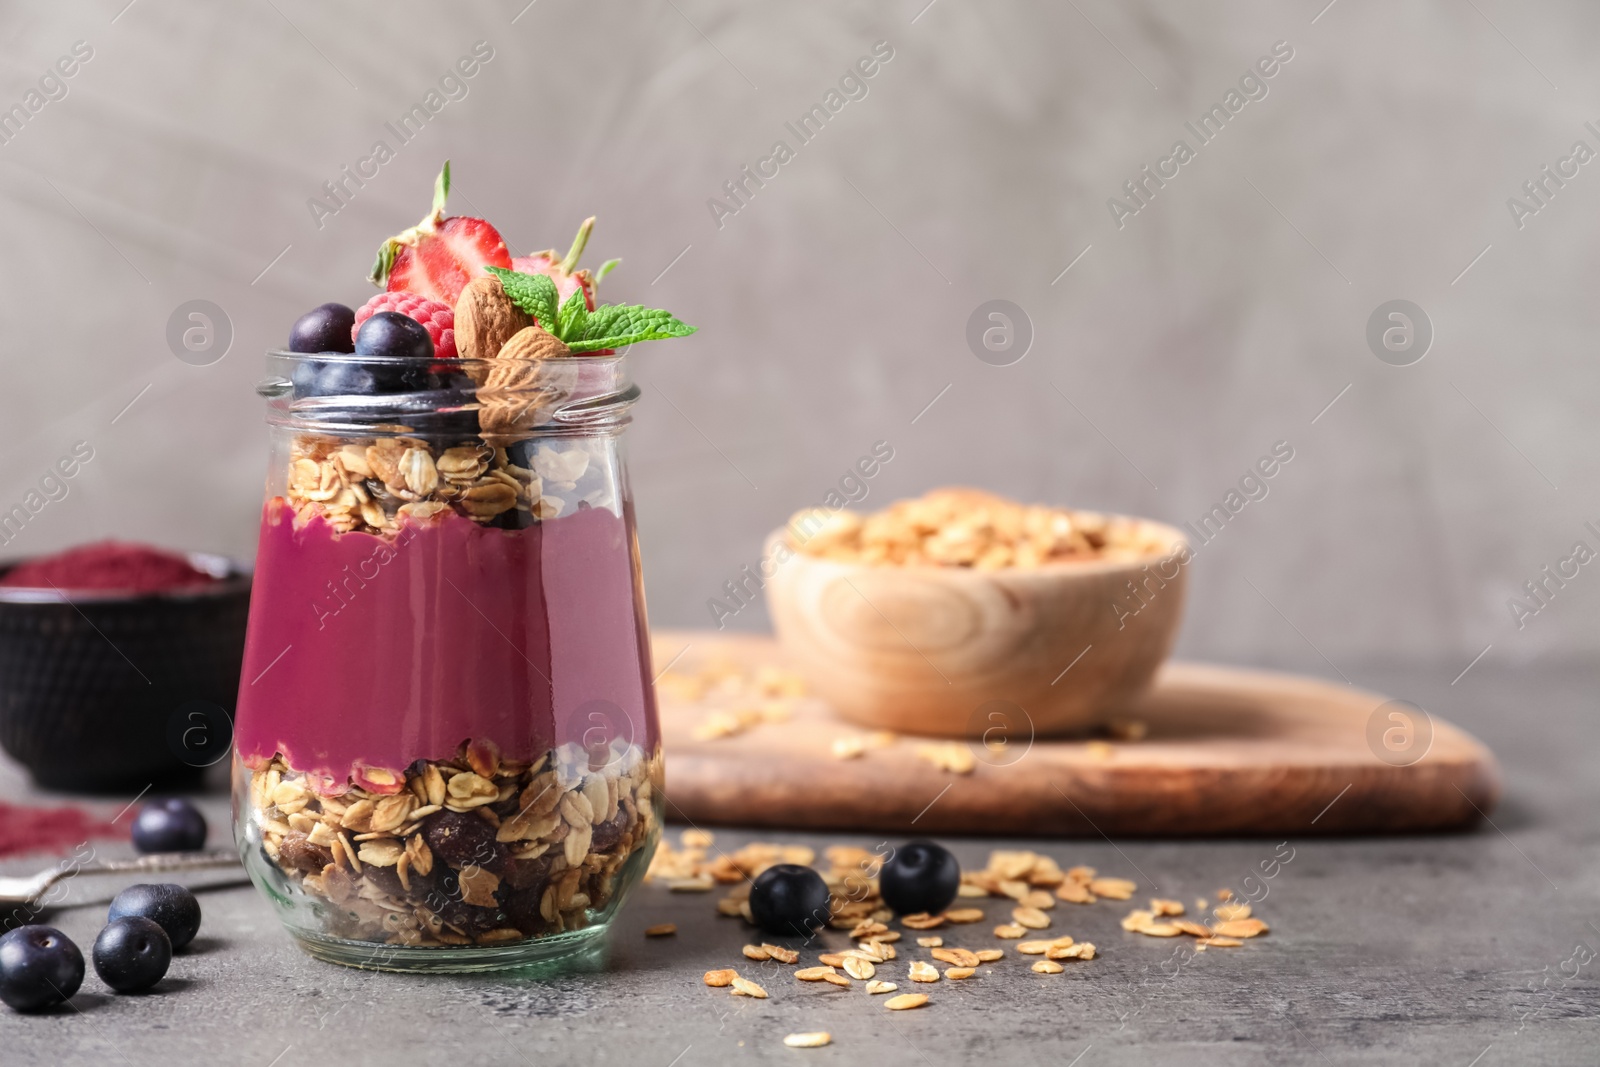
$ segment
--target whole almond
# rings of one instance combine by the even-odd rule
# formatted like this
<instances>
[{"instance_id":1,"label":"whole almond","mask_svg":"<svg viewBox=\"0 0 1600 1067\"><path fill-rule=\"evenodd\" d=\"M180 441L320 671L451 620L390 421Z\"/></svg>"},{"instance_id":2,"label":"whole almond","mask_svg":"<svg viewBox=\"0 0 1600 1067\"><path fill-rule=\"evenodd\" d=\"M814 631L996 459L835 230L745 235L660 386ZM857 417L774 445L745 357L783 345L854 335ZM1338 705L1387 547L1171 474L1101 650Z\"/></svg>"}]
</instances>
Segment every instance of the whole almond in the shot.
<instances>
[{"instance_id":1,"label":"whole almond","mask_svg":"<svg viewBox=\"0 0 1600 1067\"><path fill-rule=\"evenodd\" d=\"M496 359L501 360L540 360L569 355L571 350L552 334L537 325L531 325L516 331L499 350Z\"/></svg>"},{"instance_id":2,"label":"whole almond","mask_svg":"<svg viewBox=\"0 0 1600 1067\"><path fill-rule=\"evenodd\" d=\"M520 331L534 324L534 320L507 296L498 277L487 274L470 282L463 290L454 307L454 326L457 349L461 358L482 360L495 358L509 339Z\"/></svg>"}]
</instances>

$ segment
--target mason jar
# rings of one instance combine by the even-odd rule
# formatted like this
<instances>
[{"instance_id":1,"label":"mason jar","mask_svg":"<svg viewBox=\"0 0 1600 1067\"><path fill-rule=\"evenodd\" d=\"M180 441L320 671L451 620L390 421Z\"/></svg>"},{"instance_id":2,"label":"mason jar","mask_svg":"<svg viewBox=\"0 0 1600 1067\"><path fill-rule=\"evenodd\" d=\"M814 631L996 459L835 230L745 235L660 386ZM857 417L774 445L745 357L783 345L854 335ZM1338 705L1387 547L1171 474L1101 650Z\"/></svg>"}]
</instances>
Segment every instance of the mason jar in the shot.
<instances>
[{"instance_id":1,"label":"mason jar","mask_svg":"<svg viewBox=\"0 0 1600 1067\"><path fill-rule=\"evenodd\" d=\"M620 439L637 396L624 355L427 362L390 357L272 352L258 392L267 402L271 449L235 730L234 828L245 866L292 936L315 957L347 965L403 971L474 971L542 963L593 949L647 864L661 832L662 762L634 520Z\"/></svg>"}]
</instances>

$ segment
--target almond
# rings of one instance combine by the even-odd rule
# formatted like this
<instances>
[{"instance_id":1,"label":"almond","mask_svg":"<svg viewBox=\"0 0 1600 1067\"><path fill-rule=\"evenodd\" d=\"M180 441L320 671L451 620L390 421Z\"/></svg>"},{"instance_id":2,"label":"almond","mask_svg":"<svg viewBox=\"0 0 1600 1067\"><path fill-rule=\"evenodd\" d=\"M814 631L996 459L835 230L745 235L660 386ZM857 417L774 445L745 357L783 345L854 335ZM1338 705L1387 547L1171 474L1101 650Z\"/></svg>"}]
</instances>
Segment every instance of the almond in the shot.
<instances>
[{"instance_id":1,"label":"almond","mask_svg":"<svg viewBox=\"0 0 1600 1067\"><path fill-rule=\"evenodd\" d=\"M505 293L499 278L488 274L473 280L463 290L454 307L454 326L457 349L461 358L483 360L495 358L514 335L534 324L534 319L516 305Z\"/></svg>"},{"instance_id":2,"label":"almond","mask_svg":"<svg viewBox=\"0 0 1600 1067\"><path fill-rule=\"evenodd\" d=\"M554 335L536 325L530 325L514 333L503 345L495 358L499 360L540 360L569 355L571 350Z\"/></svg>"}]
</instances>

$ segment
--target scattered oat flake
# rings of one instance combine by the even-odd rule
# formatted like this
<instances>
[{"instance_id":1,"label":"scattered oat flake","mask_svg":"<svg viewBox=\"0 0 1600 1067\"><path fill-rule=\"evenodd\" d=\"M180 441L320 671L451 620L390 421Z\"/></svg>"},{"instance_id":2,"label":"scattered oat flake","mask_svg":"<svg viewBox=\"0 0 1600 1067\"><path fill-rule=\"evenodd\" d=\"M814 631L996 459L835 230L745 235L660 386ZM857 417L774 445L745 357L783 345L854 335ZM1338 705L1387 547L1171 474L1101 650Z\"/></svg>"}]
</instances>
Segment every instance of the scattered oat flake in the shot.
<instances>
[{"instance_id":1,"label":"scattered oat flake","mask_svg":"<svg viewBox=\"0 0 1600 1067\"><path fill-rule=\"evenodd\" d=\"M1214 914L1217 919L1223 922L1248 919L1252 913L1250 904L1220 904L1214 909Z\"/></svg>"},{"instance_id":2,"label":"scattered oat flake","mask_svg":"<svg viewBox=\"0 0 1600 1067\"><path fill-rule=\"evenodd\" d=\"M844 961L844 970L849 976L858 980L865 980L873 978L875 974L875 968L873 963L861 958L853 956L847 956Z\"/></svg>"},{"instance_id":3,"label":"scattered oat flake","mask_svg":"<svg viewBox=\"0 0 1600 1067\"><path fill-rule=\"evenodd\" d=\"M1047 929L1050 925L1050 919L1044 912L1036 908L1028 907L1013 908L1012 916L1016 923L1030 929Z\"/></svg>"},{"instance_id":4,"label":"scattered oat flake","mask_svg":"<svg viewBox=\"0 0 1600 1067\"><path fill-rule=\"evenodd\" d=\"M1212 934L1212 930L1203 924L1189 920L1177 920L1172 924L1182 932L1198 938L1209 938Z\"/></svg>"},{"instance_id":5,"label":"scattered oat flake","mask_svg":"<svg viewBox=\"0 0 1600 1067\"><path fill-rule=\"evenodd\" d=\"M705 985L712 987L725 987L731 985L737 973L730 969L705 971L704 980Z\"/></svg>"},{"instance_id":6,"label":"scattered oat flake","mask_svg":"<svg viewBox=\"0 0 1600 1067\"><path fill-rule=\"evenodd\" d=\"M1102 740L1095 740L1087 743L1085 747L1087 755L1092 759L1098 761L1109 761L1115 756L1115 751L1112 745Z\"/></svg>"},{"instance_id":7,"label":"scattered oat flake","mask_svg":"<svg viewBox=\"0 0 1600 1067\"><path fill-rule=\"evenodd\" d=\"M931 948L939 947L943 945L943 940L941 936L935 935L922 937L917 937L917 944L922 947Z\"/></svg>"},{"instance_id":8,"label":"scattered oat flake","mask_svg":"<svg viewBox=\"0 0 1600 1067\"><path fill-rule=\"evenodd\" d=\"M1056 889L1055 894L1058 899L1069 903L1084 904L1094 903L1097 899L1090 891L1085 884L1069 878L1061 883Z\"/></svg>"},{"instance_id":9,"label":"scattered oat flake","mask_svg":"<svg viewBox=\"0 0 1600 1067\"><path fill-rule=\"evenodd\" d=\"M1226 901L1231 900L1233 895L1231 890L1225 887L1218 890L1215 895L1219 901Z\"/></svg>"},{"instance_id":10,"label":"scattered oat flake","mask_svg":"<svg viewBox=\"0 0 1600 1067\"><path fill-rule=\"evenodd\" d=\"M1062 965L1051 960L1046 959L1035 962L1032 966L1032 970L1039 973L1052 974L1062 973L1064 969Z\"/></svg>"},{"instance_id":11,"label":"scattered oat flake","mask_svg":"<svg viewBox=\"0 0 1600 1067\"><path fill-rule=\"evenodd\" d=\"M686 878L672 878L663 880L669 890L673 892L702 892L712 890L714 882L709 874Z\"/></svg>"},{"instance_id":12,"label":"scattered oat flake","mask_svg":"<svg viewBox=\"0 0 1600 1067\"><path fill-rule=\"evenodd\" d=\"M1208 946L1223 947L1239 947L1243 945L1243 941L1233 937L1219 936L1214 936L1197 942L1197 946L1203 948Z\"/></svg>"},{"instance_id":13,"label":"scattered oat flake","mask_svg":"<svg viewBox=\"0 0 1600 1067\"><path fill-rule=\"evenodd\" d=\"M1041 940L1020 941L1016 947L1019 953L1026 955L1044 955L1052 946L1052 942Z\"/></svg>"},{"instance_id":14,"label":"scattered oat flake","mask_svg":"<svg viewBox=\"0 0 1600 1067\"><path fill-rule=\"evenodd\" d=\"M821 976L821 980L834 985L848 988L851 984L849 979L831 971Z\"/></svg>"},{"instance_id":15,"label":"scattered oat flake","mask_svg":"<svg viewBox=\"0 0 1600 1067\"><path fill-rule=\"evenodd\" d=\"M844 955L833 953L824 953L819 955L819 962L830 967L839 967L843 965L844 959Z\"/></svg>"},{"instance_id":16,"label":"scattered oat flake","mask_svg":"<svg viewBox=\"0 0 1600 1067\"><path fill-rule=\"evenodd\" d=\"M806 1032L790 1034L784 1038L785 1046L793 1048L812 1048L823 1047L831 1044L831 1035L826 1032Z\"/></svg>"},{"instance_id":17,"label":"scattered oat flake","mask_svg":"<svg viewBox=\"0 0 1600 1067\"><path fill-rule=\"evenodd\" d=\"M714 835L709 831L697 828L691 828L683 831L680 836L681 845L686 848L708 848L714 843Z\"/></svg>"},{"instance_id":18,"label":"scattered oat flake","mask_svg":"<svg viewBox=\"0 0 1600 1067\"><path fill-rule=\"evenodd\" d=\"M962 967L958 966L947 968L944 973L946 978L952 980L962 980L972 977L976 972L976 967Z\"/></svg>"},{"instance_id":19,"label":"scattered oat flake","mask_svg":"<svg viewBox=\"0 0 1600 1067\"><path fill-rule=\"evenodd\" d=\"M1004 954L1003 950L997 949L984 949L976 951L975 955L980 962L993 962L1003 958Z\"/></svg>"},{"instance_id":20,"label":"scattered oat flake","mask_svg":"<svg viewBox=\"0 0 1600 1067\"><path fill-rule=\"evenodd\" d=\"M902 925L910 929L919 930L933 929L943 925L947 920L944 914L934 916L924 912L903 916L900 920Z\"/></svg>"},{"instance_id":21,"label":"scattered oat flake","mask_svg":"<svg viewBox=\"0 0 1600 1067\"><path fill-rule=\"evenodd\" d=\"M1182 916L1185 912L1185 907L1180 901L1158 898L1151 898L1150 909L1155 916Z\"/></svg>"},{"instance_id":22,"label":"scattered oat flake","mask_svg":"<svg viewBox=\"0 0 1600 1067\"><path fill-rule=\"evenodd\" d=\"M1111 878L1094 878L1089 883L1089 890L1097 896L1118 900L1129 900L1137 887L1136 883L1125 879Z\"/></svg>"},{"instance_id":23,"label":"scattered oat flake","mask_svg":"<svg viewBox=\"0 0 1600 1067\"><path fill-rule=\"evenodd\" d=\"M742 948L742 952L745 957L754 961L765 961L771 958L768 952L759 946L751 944L747 944Z\"/></svg>"},{"instance_id":24,"label":"scattered oat flake","mask_svg":"<svg viewBox=\"0 0 1600 1067\"><path fill-rule=\"evenodd\" d=\"M984 913L981 908L959 908L945 912L944 916L947 921L954 924L964 924L980 922L984 919Z\"/></svg>"},{"instance_id":25,"label":"scattered oat flake","mask_svg":"<svg viewBox=\"0 0 1600 1067\"><path fill-rule=\"evenodd\" d=\"M971 774L977 764L974 755L965 744L958 742L919 745L916 750L916 755L942 770L959 775Z\"/></svg>"},{"instance_id":26,"label":"scattered oat flake","mask_svg":"<svg viewBox=\"0 0 1600 1067\"><path fill-rule=\"evenodd\" d=\"M976 954L966 949L941 947L932 949L930 954L934 959L960 967L975 967L980 961Z\"/></svg>"},{"instance_id":27,"label":"scattered oat flake","mask_svg":"<svg viewBox=\"0 0 1600 1067\"><path fill-rule=\"evenodd\" d=\"M921 994L903 994L892 998L885 1002L885 1007L890 1010L900 1011L920 1008L929 1002L928 996Z\"/></svg>"},{"instance_id":28,"label":"scattered oat flake","mask_svg":"<svg viewBox=\"0 0 1600 1067\"><path fill-rule=\"evenodd\" d=\"M837 973L832 966L819 966L800 969L794 972L796 978L802 981L823 981L826 975Z\"/></svg>"},{"instance_id":29,"label":"scattered oat flake","mask_svg":"<svg viewBox=\"0 0 1600 1067\"><path fill-rule=\"evenodd\" d=\"M768 994L761 986L756 983L735 975L732 980L731 984L735 992L747 996L758 999L767 999Z\"/></svg>"},{"instance_id":30,"label":"scattered oat flake","mask_svg":"<svg viewBox=\"0 0 1600 1067\"><path fill-rule=\"evenodd\" d=\"M646 937L662 937L674 935L677 931L676 923L663 923L651 926L645 929L644 933Z\"/></svg>"},{"instance_id":31,"label":"scattered oat flake","mask_svg":"<svg viewBox=\"0 0 1600 1067\"><path fill-rule=\"evenodd\" d=\"M1012 924L999 925L994 929L994 933L997 938L1004 939L1017 939L1023 937L1026 932L1026 928L1020 925Z\"/></svg>"},{"instance_id":32,"label":"scattered oat flake","mask_svg":"<svg viewBox=\"0 0 1600 1067\"><path fill-rule=\"evenodd\" d=\"M879 980L873 980L866 983L865 988L869 995L874 995L891 992L895 991L898 987L896 983Z\"/></svg>"},{"instance_id":33,"label":"scattered oat flake","mask_svg":"<svg viewBox=\"0 0 1600 1067\"><path fill-rule=\"evenodd\" d=\"M1213 928L1213 934L1229 938L1251 938L1267 932L1269 928L1265 923L1258 919L1251 918L1218 923Z\"/></svg>"},{"instance_id":34,"label":"scattered oat flake","mask_svg":"<svg viewBox=\"0 0 1600 1067\"><path fill-rule=\"evenodd\" d=\"M958 896L968 898L985 898L989 896L988 891L981 886L969 883L962 883L958 890Z\"/></svg>"},{"instance_id":35,"label":"scattered oat flake","mask_svg":"<svg viewBox=\"0 0 1600 1067\"><path fill-rule=\"evenodd\" d=\"M1195 907L1198 912L1204 912L1209 906L1208 901L1204 898L1197 898L1195 902Z\"/></svg>"},{"instance_id":36,"label":"scattered oat flake","mask_svg":"<svg viewBox=\"0 0 1600 1067\"><path fill-rule=\"evenodd\" d=\"M771 958L786 964L792 964L798 961L800 955L794 950L762 942L760 948Z\"/></svg>"},{"instance_id":37,"label":"scattered oat flake","mask_svg":"<svg viewBox=\"0 0 1600 1067\"><path fill-rule=\"evenodd\" d=\"M939 981L940 976L938 970L924 961L913 961L909 968L909 979L914 982L931 983Z\"/></svg>"}]
</instances>

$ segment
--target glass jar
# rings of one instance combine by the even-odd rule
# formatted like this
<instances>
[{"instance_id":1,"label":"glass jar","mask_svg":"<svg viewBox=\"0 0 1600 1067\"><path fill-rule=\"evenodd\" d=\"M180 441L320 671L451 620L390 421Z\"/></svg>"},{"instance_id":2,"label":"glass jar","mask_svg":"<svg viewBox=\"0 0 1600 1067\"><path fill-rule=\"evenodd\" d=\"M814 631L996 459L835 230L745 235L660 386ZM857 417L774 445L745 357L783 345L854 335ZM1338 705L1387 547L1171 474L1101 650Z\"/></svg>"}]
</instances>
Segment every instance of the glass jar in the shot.
<instances>
[{"instance_id":1,"label":"glass jar","mask_svg":"<svg viewBox=\"0 0 1600 1067\"><path fill-rule=\"evenodd\" d=\"M485 971L548 961L591 950L647 864L660 834L662 765L633 512L619 441L638 393L622 355L422 363L392 358L272 353L259 392L268 402L271 454L235 730L234 827L245 866L290 932L311 955L346 965L405 971Z\"/></svg>"}]
</instances>

